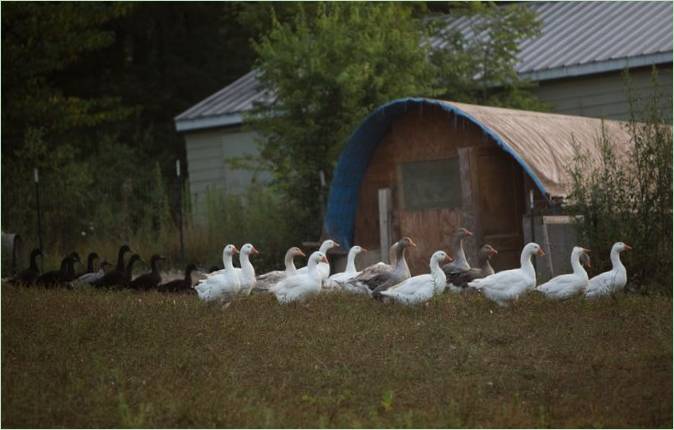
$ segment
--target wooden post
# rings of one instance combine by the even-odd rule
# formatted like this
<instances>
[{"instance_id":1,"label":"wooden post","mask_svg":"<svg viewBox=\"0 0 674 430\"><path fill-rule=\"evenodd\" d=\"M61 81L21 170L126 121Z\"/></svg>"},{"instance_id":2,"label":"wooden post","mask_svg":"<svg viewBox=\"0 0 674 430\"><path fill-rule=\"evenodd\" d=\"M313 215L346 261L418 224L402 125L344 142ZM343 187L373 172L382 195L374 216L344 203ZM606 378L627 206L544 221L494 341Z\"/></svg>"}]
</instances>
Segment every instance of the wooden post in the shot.
<instances>
[{"instance_id":1,"label":"wooden post","mask_svg":"<svg viewBox=\"0 0 674 430\"><path fill-rule=\"evenodd\" d=\"M177 194L178 204L178 219L180 239L180 252L181 262L185 262L184 240L183 223L184 225L183 218L182 195L182 189L183 187L181 177L181 170L180 161L178 158L176 161L176 167L178 195Z\"/></svg>"},{"instance_id":2,"label":"wooden post","mask_svg":"<svg viewBox=\"0 0 674 430\"><path fill-rule=\"evenodd\" d=\"M392 237L392 221L391 217L392 211L392 196L390 188L383 188L378 190L379 230L380 228L380 244L381 260L389 264L389 257L388 252L391 245Z\"/></svg>"},{"instance_id":3,"label":"wooden post","mask_svg":"<svg viewBox=\"0 0 674 430\"><path fill-rule=\"evenodd\" d=\"M37 168L34 168L34 176L35 190L36 200L37 222L37 226L38 242L40 250L44 253L45 251L43 245L42 231L41 222L41 210L40 206L39 185L39 172ZM41 254L40 259L40 269L43 270L43 257Z\"/></svg>"},{"instance_id":4,"label":"wooden post","mask_svg":"<svg viewBox=\"0 0 674 430\"><path fill-rule=\"evenodd\" d=\"M465 227L474 234L473 240L464 241L464 250L469 261L477 261L477 248L481 240L479 231L478 212L476 202L476 188L473 183L473 172L471 168L471 158L473 151L472 147L457 148L459 159L459 164L462 199L462 225L459 227Z\"/></svg>"},{"instance_id":5,"label":"wooden post","mask_svg":"<svg viewBox=\"0 0 674 430\"><path fill-rule=\"evenodd\" d=\"M531 242L535 242L535 215L534 206L535 208L534 201L534 193L533 188L529 190L530 219L531 238ZM536 268L536 258L531 259L535 270Z\"/></svg>"}]
</instances>

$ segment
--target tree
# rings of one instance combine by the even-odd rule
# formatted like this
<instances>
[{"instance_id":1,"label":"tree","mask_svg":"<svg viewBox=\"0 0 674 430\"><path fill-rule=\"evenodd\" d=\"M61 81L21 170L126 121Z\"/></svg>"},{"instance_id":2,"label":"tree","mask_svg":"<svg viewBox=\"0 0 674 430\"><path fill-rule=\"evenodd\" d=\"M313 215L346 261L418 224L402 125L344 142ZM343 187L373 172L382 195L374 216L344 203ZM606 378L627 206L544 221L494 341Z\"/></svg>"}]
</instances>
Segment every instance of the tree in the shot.
<instances>
[{"instance_id":1,"label":"tree","mask_svg":"<svg viewBox=\"0 0 674 430\"><path fill-rule=\"evenodd\" d=\"M271 104L260 107L250 118L253 127L263 134L262 158L267 162L280 187L295 209L294 218L299 231L307 238L316 238L320 232L320 211L323 191L318 173L323 171L328 182L337 156L348 136L362 119L377 106L391 99L411 95L431 94L432 68L427 59L428 53L422 42L426 35L418 21L412 17L409 6L390 3L351 4L347 3L323 3L308 11L301 6L295 19L283 24L274 18L271 32L254 46L259 58L257 65L262 86L277 96Z\"/></svg>"},{"instance_id":2,"label":"tree","mask_svg":"<svg viewBox=\"0 0 674 430\"><path fill-rule=\"evenodd\" d=\"M522 5L498 6L476 2L453 11L449 16L433 20L431 24L438 44L438 49L432 50L431 61L437 69L434 85L438 90L440 97L461 102L526 109L541 109L545 106L530 91L532 84L521 79L516 72L517 57L519 50L519 42L537 36L541 27L533 11ZM447 19L467 19L469 31L465 33L457 29L446 29Z\"/></svg>"},{"instance_id":3,"label":"tree","mask_svg":"<svg viewBox=\"0 0 674 430\"><path fill-rule=\"evenodd\" d=\"M272 15L272 31L255 44L262 87L276 96L272 103L259 107L250 118L251 127L261 132L262 159L267 162L281 190L297 210L293 217L305 237L317 237L320 231L320 210L323 203L319 172L323 172L328 180L337 157L348 137L360 121L376 107L392 99L407 96L434 96L459 101L532 109L543 107L529 91L529 84L518 77L515 67L519 41L536 35L540 28L533 13L523 6L497 6L472 3L428 8L425 4L390 3L346 4L312 4L306 8L302 4L282 9L283 22ZM429 9L433 12L450 12L449 20L462 16L469 17L474 36L445 30L447 15L428 19ZM440 43L441 49L432 50L431 35ZM251 16L260 16L259 7L246 12ZM296 14L296 19L287 19L289 9Z\"/></svg>"}]
</instances>

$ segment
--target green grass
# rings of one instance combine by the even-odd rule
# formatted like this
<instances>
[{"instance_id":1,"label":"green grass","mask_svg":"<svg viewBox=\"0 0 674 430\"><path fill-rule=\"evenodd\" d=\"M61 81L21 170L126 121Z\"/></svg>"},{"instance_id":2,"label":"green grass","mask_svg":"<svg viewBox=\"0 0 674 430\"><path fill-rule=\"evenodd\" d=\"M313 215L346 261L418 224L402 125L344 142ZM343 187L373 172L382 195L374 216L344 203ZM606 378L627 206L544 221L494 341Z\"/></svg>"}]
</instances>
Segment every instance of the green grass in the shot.
<instances>
[{"instance_id":1,"label":"green grass","mask_svg":"<svg viewBox=\"0 0 674 430\"><path fill-rule=\"evenodd\" d=\"M229 308L201 303L193 296L174 296L146 293L2 288L2 427L570 427L672 427L672 298L625 295L615 301L549 303L531 295L512 308L498 309L479 296L442 296L426 307L410 309L350 296L324 295L310 302L309 308L277 305L270 296L254 296L235 301Z\"/></svg>"}]
</instances>

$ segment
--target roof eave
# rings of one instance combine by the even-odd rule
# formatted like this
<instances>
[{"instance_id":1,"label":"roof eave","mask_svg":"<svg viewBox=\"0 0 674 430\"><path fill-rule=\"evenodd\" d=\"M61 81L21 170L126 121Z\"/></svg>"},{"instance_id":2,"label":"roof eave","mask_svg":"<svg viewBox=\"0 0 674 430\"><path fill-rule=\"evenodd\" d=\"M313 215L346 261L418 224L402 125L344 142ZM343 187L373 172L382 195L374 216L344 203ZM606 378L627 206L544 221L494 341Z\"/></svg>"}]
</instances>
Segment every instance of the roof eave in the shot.
<instances>
[{"instance_id":1,"label":"roof eave","mask_svg":"<svg viewBox=\"0 0 674 430\"><path fill-rule=\"evenodd\" d=\"M177 132L186 132L205 129L240 125L244 122L240 112L235 112L222 115L191 119L175 119L175 127Z\"/></svg>"},{"instance_id":2,"label":"roof eave","mask_svg":"<svg viewBox=\"0 0 674 430\"><path fill-rule=\"evenodd\" d=\"M656 64L671 63L673 58L672 51L650 54L634 57L625 58L572 66L556 68L538 71L525 72L519 73L520 77L527 80L540 82L541 81L582 76L647 66Z\"/></svg>"}]
</instances>

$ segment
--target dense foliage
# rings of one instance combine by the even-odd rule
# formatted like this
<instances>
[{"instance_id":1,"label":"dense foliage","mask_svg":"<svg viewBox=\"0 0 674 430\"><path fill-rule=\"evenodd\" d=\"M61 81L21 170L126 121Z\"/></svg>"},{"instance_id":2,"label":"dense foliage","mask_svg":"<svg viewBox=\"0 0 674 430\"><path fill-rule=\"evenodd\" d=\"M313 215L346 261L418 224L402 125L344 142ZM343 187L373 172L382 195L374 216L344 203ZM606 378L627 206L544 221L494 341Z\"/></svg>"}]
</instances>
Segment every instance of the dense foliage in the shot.
<instances>
[{"instance_id":1,"label":"dense foliage","mask_svg":"<svg viewBox=\"0 0 674 430\"><path fill-rule=\"evenodd\" d=\"M608 251L616 240L623 241L634 247L637 252L624 254L623 258L633 283L661 288L671 293L672 276L672 130L661 114L662 97L672 97L663 94L657 87L657 79L654 71L652 98L645 100L637 100L631 96L631 119L626 126L631 138L632 146L626 155L618 153L610 139L603 132L597 143L601 151L600 165L592 164L589 157L581 151L577 151L575 163L570 168L573 190L569 198L572 203L568 209L577 216L579 230L582 239L597 251L592 257L595 264L600 268L610 268Z\"/></svg>"},{"instance_id":2,"label":"dense foliage","mask_svg":"<svg viewBox=\"0 0 674 430\"><path fill-rule=\"evenodd\" d=\"M18 232L31 244L36 238L35 200L32 179L34 166L40 169L44 237L48 248L57 247L62 252L82 241L81 231L112 241L131 240L140 231L157 228L172 212L157 212L157 208L175 207L175 159L184 159L183 138L174 131L173 116L250 69L254 54L247 41L253 35L238 19L244 7L238 3L39 3L15 2L2 4L2 228L6 231Z\"/></svg>"},{"instance_id":3,"label":"dense foliage","mask_svg":"<svg viewBox=\"0 0 674 430\"><path fill-rule=\"evenodd\" d=\"M517 76L514 68L518 41L536 34L538 26L532 13L522 6L472 6L452 9L453 15L468 15L476 32L485 31L483 37L468 40L457 31L438 31L446 26L445 18L428 18L428 11L408 4L384 3L353 4L349 3L328 3L305 9L300 7L295 19L282 22L275 19L271 32L255 45L262 86L275 95L274 102L259 107L251 119L252 127L262 132L262 157L268 164L283 192L297 209L296 223L303 236L314 238L320 234L321 208L325 200L320 178L321 173L329 180L338 154L349 135L363 118L377 106L396 98L407 96L440 96L459 101L532 108L540 106ZM441 50L433 51L429 42L434 35L447 45Z\"/></svg>"}]
</instances>

